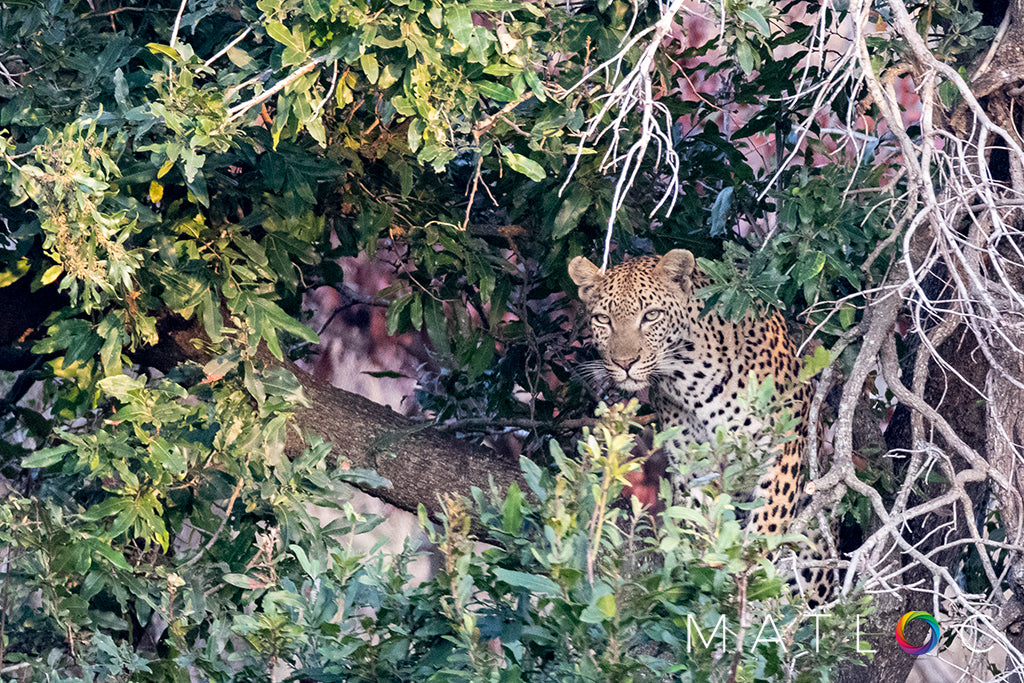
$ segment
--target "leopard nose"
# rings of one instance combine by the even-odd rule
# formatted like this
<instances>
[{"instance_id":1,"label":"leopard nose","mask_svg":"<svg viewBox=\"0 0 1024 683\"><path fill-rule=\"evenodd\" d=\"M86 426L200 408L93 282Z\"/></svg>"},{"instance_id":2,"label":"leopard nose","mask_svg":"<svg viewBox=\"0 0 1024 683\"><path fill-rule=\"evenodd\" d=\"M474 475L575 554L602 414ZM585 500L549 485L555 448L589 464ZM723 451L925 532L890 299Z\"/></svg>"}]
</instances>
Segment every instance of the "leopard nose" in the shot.
<instances>
[{"instance_id":1,"label":"leopard nose","mask_svg":"<svg viewBox=\"0 0 1024 683\"><path fill-rule=\"evenodd\" d=\"M631 367L639 360L639 355L632 355L634 356L620 357L611 357L612 363L628 372Z\"/></svg>"}]
</instances>

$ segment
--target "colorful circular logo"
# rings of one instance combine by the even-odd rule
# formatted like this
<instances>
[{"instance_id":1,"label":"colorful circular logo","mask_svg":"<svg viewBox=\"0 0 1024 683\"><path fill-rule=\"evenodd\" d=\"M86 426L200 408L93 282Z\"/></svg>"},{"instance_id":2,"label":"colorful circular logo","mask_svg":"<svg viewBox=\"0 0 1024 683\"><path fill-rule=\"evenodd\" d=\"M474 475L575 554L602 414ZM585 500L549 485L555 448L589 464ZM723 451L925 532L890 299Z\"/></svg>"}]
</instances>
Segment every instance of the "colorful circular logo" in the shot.
<instances>
[{"instance_id":1,"label":"colorful circular logo","mask_svg":"<svg viewBox=\"0 0 1024 683\"><path fill-rule=\"evenodd\" d=\"M927 612L919 611L912 611L903 615L899 620L896 626L895 633L899 645L906 653L916 656L924 655L937 647L940 636L939 626L935 618ZM920 619L930 626L931 632L928 640L924 645L914 646L907 642L904 636L904 631L907 624L916 619Z\"/></svg>"}]
</instances>

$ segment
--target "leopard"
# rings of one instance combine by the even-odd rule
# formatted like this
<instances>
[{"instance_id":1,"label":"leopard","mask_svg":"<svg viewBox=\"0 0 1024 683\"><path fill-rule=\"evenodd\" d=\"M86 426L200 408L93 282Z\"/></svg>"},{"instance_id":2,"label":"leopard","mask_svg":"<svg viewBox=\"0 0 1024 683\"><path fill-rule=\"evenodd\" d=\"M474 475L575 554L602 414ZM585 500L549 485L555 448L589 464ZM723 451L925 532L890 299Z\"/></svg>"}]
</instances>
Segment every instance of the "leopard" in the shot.
<instances>
[{"instance_id":1,"label":"leopard","mask_svg":"<svg viewBox=\"0 0 1024 683\"><path fill-rule=\"evenodd\" d=\"M572 259L567 269L588 315L592 339L608 377L626 393L646 390L661 429L679 428L669 452L669 464L679 466L678 446L690 442L709 442L720 425L733 432L753 434L763 426L744 399L750 381L763 382L771 374L776 385L792 397L790 410L799 421L792 439L786 441L750 495L765 502L750 513L747 526L765 535L785 534L803 502L802 465L807 442L807 419L812 391L809 383L797 381L801 366L794 343L780 312L759 316L748 314L737 322L722 317L713 310L705 311L704 301L694 293L709 282L689 250L675 248L661 256L640 256L603 270L582 255ZM825 568L806 568L789 579L812 609L824 603L832 591L832 578ZM676 472L672 476L674 503L689 494L690 481ZM819 540L801 552L801 557L822 558Z\"/></svg>"}]
</instances>

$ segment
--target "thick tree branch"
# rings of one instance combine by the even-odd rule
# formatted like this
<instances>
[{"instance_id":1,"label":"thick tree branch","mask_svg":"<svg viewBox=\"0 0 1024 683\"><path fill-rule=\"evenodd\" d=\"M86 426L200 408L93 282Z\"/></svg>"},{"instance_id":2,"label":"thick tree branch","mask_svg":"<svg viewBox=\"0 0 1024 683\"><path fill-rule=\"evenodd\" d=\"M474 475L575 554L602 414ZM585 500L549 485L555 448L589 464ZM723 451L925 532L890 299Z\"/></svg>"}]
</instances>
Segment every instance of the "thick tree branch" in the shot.
<instances>
[{"instance_id":1,"label":"thick tree branch","mask_svg":"<svg viewBox=\"0 0 1024 683\"><path fill-rule=\"evenodd\" d=\"M397 507L414 512L420 502L432 513L439 511L439 496L445 492L469 496L472 486L488 490L491 480L502 490L518 479L520 471L517 463L507 461L491 450L443 434L429 425L414 421L361 396L338 389L289 364L290 368L300 381L312 405L298 412L298 421L301 429L321 437L333 444L333 454L340 461L347 461L355 468L371 468L392 482L392 489L366 491Z\"/></svg>"},{"instance_id":2,"label":"thick tree branch","mask_svg":"<svg viewBox=\"0 0 1024 683\"><path fill-rule=\"evenodd\" d=\"M393 483L391 489L366 489L368 493L400 508L415 512L421 502L433 514L439 510L439 496L448 492L469 496L473 486L488 491L491 481L504 490L520 476L519 466L489 449L447 435L427 424L415 421L361 396L336 388L289 362L281 363L267 353L260 353L260 360L266 364L284 366L298 378L312 406L297 412L297 426L301 432L319 436L333 445L332 453L338 462L347 462L353 468L370 468ZM136 361L165 371L185 360L204 361L193 341L203 338L201 325L170 315L159 317L160 343L137 356ZM293 457L301 451L302 443L298 438L289 440L288 454Z\"/></svg>"}]
</instances>

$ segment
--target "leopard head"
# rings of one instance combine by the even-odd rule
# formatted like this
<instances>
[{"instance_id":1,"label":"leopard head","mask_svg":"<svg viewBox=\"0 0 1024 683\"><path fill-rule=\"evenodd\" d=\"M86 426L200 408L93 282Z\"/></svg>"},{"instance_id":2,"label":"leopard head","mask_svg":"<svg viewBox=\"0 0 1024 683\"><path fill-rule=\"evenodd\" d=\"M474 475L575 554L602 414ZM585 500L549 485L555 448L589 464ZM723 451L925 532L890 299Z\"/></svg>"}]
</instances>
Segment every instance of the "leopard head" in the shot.
<instances>
[{"instance_id":1,"label":"leopard head","mask_svg":"<svg viewBox=\"0 0 1024 683\"><path fill-rule=\"evenodd\" d=\"M666 365L673 348L687 335L694 312L701 309L692 296L695 261L691 251L675 249L660 257L640 257L611 268L604 273L585 257L576 257L569 264L569 273L589 314L593 339L608 375L626 391L636 391L646 387L662 366Z\"/></svg>"}]
</instances>

